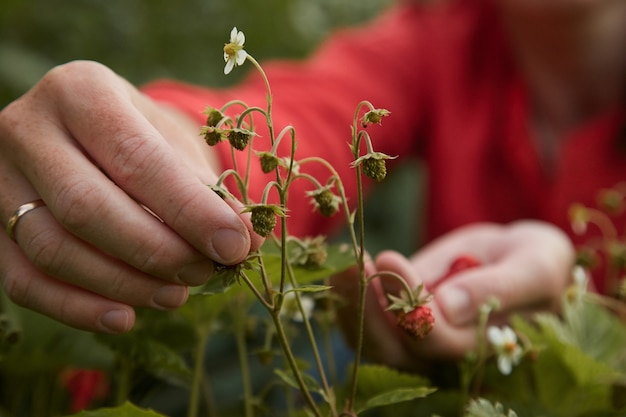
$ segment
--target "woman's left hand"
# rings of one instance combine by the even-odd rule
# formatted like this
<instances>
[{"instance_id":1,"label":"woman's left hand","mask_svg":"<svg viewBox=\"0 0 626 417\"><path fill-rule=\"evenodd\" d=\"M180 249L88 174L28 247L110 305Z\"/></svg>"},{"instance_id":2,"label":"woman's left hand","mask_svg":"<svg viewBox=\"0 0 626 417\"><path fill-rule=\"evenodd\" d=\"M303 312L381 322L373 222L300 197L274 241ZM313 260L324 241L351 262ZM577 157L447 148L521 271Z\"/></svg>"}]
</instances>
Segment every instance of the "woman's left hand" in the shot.
<instances>
[{"instance_id":1,"label":"woman's left hand","mask_svg":"<svg viewBox=\"0 0 626 417\"><path fill-rule=\"evenodd\" d=\"M495 297L499 302L499 309L490 316L492 322L503 322L510 314L558 309L562 292L569 282L575 254L572 244L564 233L552 225L535 221L519 221L509 225L477 224L458 229L434 241L408 259L396 252L386 251L366 263L366 276L383 271L393 272L403 278L411 289L423 282L426 293L432 290L433 300L428 305L432 310L435 321L433 331L421 340L416 340L398 327L394 312L386 310L389 304L388 294L398 295L404 287L398 280L384 275L372 281L367 290L364 337L364 354L374 360L401 368L420 369L432 359L458 359L475 346L476 338L475 326L480 306ZM358 276L353 270L333 278L334 290L347 300L347 305L340 310L340 320L349 343L353 345L356 339L358 290ZM458 272L441 281L448 271L450 264L461 255L469 255L479 261L479 265Z\"/></svg>"}]
</instances>

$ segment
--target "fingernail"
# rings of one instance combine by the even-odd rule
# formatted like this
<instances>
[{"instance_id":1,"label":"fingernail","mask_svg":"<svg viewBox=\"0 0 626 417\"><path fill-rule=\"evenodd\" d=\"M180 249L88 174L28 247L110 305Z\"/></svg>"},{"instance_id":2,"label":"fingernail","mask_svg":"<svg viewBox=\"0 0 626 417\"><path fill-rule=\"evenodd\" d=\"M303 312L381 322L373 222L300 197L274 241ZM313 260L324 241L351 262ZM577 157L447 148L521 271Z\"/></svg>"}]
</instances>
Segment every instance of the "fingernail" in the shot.
<instances>
[{"instance_id":1,"label":"fingernail","mask_svg":"<svg viewBox=\"0 0 626 417\"><path fill-rule=\"evenodd\" d=\"M162 308L169 309L176 308L180 306L186 301L188 294L188 287L179 285L166 285L157 290L154 295L152 299L153 303Z\"/></svg>"},{"instance_id":2,"label":"fingernail","mask_svg":"<svg viewBox=\"0 0 626 417\"><path fill-rule=\"evenodd\" d=\"M471 301L470 296L467 291L453 286L446 286L435 292L436 300L450 324L458 326L469 323L473 319L474 314L471 308Z\"/></svg>"},{"instance_id":3,"label":"fingernail","mask_svg":"<svg viewBox=\"0 0 626 417\"><path fill-rule=\"evenodd\" d=\"M130 318L128 311L124 310L112 310L103 314L100 318L100 324L107 330L112 333L123 333L129 330Z\"/></svg>"},{"instance_id":4,"label":"fingernail","mask_svg":"<svg viewBox=\"0 0 626 417\"><path fill-rule=\"evenodd\" d=\"M213 234L212 241L213 247L217 255L221 259L215 259L219 262L226 264L231 264L242 260L246 255L249 249L248 239L241 233L233 229L223 228L224 229L219 229Z\"/></svg>"},{"instance_id":5,"label":"fingernail","mask_svg":"<svg viewBox=\"0 0 626 417\"><path fill-rule=\"evenodd\" d=\"M205 283L212 275L214 270L214 263L209 260L202 260L184 266L179 272L178 275L179 280L184 283L193 286Z\"/></svg>"}]
</instances>

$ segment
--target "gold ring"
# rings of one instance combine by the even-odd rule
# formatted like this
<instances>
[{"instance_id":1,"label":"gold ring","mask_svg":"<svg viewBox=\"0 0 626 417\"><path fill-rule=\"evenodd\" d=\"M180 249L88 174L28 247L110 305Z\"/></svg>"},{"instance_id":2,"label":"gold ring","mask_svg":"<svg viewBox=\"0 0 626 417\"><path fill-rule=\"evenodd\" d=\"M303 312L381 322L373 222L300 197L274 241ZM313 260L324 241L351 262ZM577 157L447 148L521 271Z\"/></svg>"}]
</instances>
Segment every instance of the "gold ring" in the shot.
<instances>
[{"instance_id":1,"label":"gold ring","mask_svg":"<svg viewBox=\"0 0 626 417\"><path fill-rule=\"evenodd\" d=\"M39 199L19 206L17 210L10 216L7 224L6 231L8 235L13 241L17 243L15 236L15 228L20 218L29 212L39 207L45 206L44 200Z\"/></svg>"}]
</instances>

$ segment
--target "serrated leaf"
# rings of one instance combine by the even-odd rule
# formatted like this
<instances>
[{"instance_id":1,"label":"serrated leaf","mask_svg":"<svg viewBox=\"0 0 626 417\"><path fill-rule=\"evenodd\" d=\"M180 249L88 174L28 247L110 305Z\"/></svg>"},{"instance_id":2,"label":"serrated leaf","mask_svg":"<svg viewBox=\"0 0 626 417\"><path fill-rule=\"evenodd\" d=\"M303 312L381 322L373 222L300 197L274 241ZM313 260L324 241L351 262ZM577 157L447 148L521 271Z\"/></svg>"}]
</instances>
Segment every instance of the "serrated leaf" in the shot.
<instances>
[{"instance_id":1,"label":"serrated leaf","mask_svg":"<svg viewBox=\"0 0 626 417\"><path fill-rule=\"evenodd\" d=\"M167 417L162 414L156 412L152 410L142 409L128 402L127 402L120 406L111 408L104 408L96 410L84 411L65 417Z\"/></svg>"},{"instance_id":2,"label":"serrated leaf","mask_svg":"<svg viewBox=\"0 0 626 417\"><path fill-rule=\"evenodd\" d=\"M429 380L416 374L405 373L382 365L361 364L359 368L357 387L356 410L363 411L372 408L411 400L423 397L437 390L429 386Z\"/></svg>"},{"instance_id":3,"label":"serrated leaf","mask_svg":"<svg viewBox=\"0 0 626 417\"><path fill-rule=\"evenodd\" d=\"M407 373L401 372L397 370L383 365L367 364L361 364L359 368L358 383L357 387L359 394L370 397L399 388L406 388L423 387L429 385L428 379L416 374Z\"/></svg>"},{"instance_id":4,"label":"serrated leaf","mask_svg":"<svg viewBox=\"0 0 626 417\"><path fill-rule=\"evenodd\" d=\"M299 286L315 282L319 282L328 277L343 271L355 264L354 257L350 251L342 250L340 246L329 246L327 250L328 254L326 261L323 266L316 268L308 268L301 266L293 265L293 269L296 280ZM279 253L273 252L267 253L263 251L263 260L266 273L270 278L274 285L278 285L281 273L281 260Z\"/></svg>"},{"instance_id":5,"label":"serrated leaf","mask_svg":"<svg viewBox=\"0 0 626 417\"><path fill-rule=\"evenodd\" d=\"M478 398L470 401L466 411L465 417L517 417L517 414L513 410L509 410L505 414L504 407L499 403L493 404L487 400L482 398Z\"/></svg>"},{"instance_id":6,"label":"serrated leaf","mask_svg":"<svg viewBox=\"0 0 626 417\"><path fill-rule=\"evenodd\" d=\"M623 350L626 345L626 326L613 314L606 309L590 302L583 302L574 304L565 304L563 310L563 317L570 331L572 341L584 352L592 358L606 362L612 366L619 367L626 372L626 365Z\"/></svg>"},{"instance_id":7,"label":"serrated leaf","mask_svg":"<svg viewBox=\"0 0 626 417\"><path fill-rule=\"evenodd\" d=\"M146 371L159 378L178 385L182 385L186 386L190 381L191 371L186 362L181 355L162 343L145 336L131 332L131 333L120 335L99 335L100 340L114 351L126 358L135 366Z\"/></svg>"}]
</instances>

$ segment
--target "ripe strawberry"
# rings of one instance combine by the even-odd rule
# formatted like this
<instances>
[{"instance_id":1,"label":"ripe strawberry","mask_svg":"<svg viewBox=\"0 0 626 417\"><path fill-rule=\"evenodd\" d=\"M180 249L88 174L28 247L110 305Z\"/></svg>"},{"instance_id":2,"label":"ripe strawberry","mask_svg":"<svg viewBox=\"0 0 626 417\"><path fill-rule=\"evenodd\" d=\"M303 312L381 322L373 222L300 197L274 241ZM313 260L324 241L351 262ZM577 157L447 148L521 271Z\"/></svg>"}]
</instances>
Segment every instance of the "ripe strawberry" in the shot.
<instances>
[{"instance_id":1,"label":"ripe strawberry","mask_svg":"<svg viewBox=\"0 0 626 417\"><path fill-rule=\"evenodd\" d=\"M431 308L425 305L420 305L410 311L405 313L404 311L400 310L397 315L397 322L400 328L401 328L408 334L413 337L420 339L424 338L432 329L434 325L434 318Z\"/></svg>"},{"instance_id":2,"label":"ripe strawberry","mask_svg":"<svg viewBox=\"0 0 626 417\"><path fill-rule=\"evenodd\" d=\"M453 260L449 267L448 271L446 275L447 276L457 273L461 271L476 267L481 265L481 262L471 255L465 254L459 256Z\"/></svg>"},{"instance_id":3,"label":"ripe strawberry","mask_svg":"<svg viewBox=\"0 0 626 417\"><path fill-rule=\"evenodd\" d=\"M431 291L434 291L436 287L440 285L447 280L447 279L460 272L482 265L480 261L473 256L468 254L464 254L458 256L452 261L444 275L431 285L427 288Z\"/></svg>"}]
</instances>

